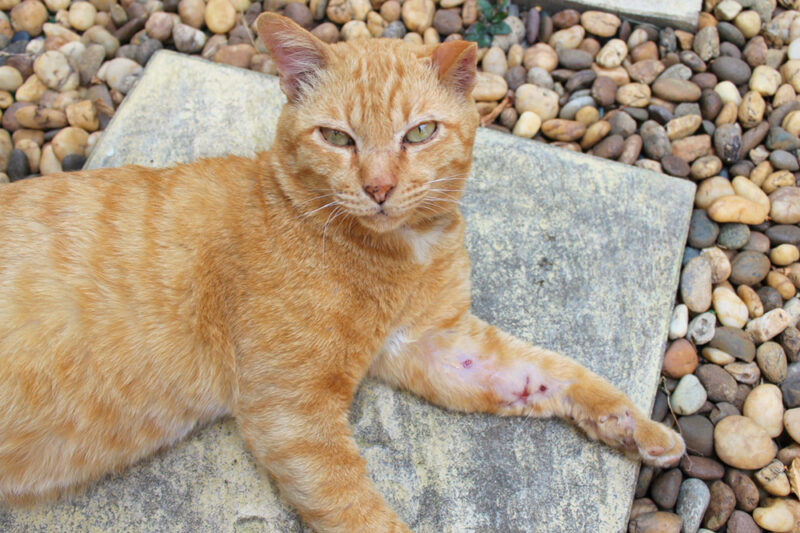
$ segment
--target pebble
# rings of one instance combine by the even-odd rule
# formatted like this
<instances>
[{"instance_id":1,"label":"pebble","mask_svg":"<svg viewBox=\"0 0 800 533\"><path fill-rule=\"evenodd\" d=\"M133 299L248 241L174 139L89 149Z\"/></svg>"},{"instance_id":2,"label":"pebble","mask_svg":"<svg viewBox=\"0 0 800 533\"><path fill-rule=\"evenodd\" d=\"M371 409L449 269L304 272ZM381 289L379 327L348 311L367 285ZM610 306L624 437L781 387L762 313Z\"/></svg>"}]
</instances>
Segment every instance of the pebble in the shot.
<instances>
[{"instance_id":1,"label":"pebble","mask_svg":"<svg viewBox=\"0 0 800 533\"><path fill-rule=\"evenodd\" d=\"M682 139L678 139L672 142L671 150L672 154L690 163L698 158L712 153L711 142L711 136L706 134L700 134L686 137Z\"/></svg>"},{"instance_id":2,"label":"pebble","mask_svg":"<svg viewBox=\"0 0 800 533\"><path fill-rule=\"evenodd\" d=\"M796 442L800 443L800 408L793 408L785 411L783 419L783 423L789 436Z\"/></svg>"},{"instance_id":3,"label":"pebble","mask_svg":"<svg viewBox=\"0 0 800 533\"><path fill-rule=\"evenodd\" d=\"M748 319L748 310L746 306L733 290L723 287L717 287L712 293L713 306L719 321L722 325L736 328L740 328L744 327Z\"/></svg>"},{"instance_id":4,"label":"pebble","mask_svg":"<svg viewBox=\"0 0 800 533\"><path fill-rule=\"evenodd\" d=\"M783 397L784 403L788 408L792 408L800 406L800 373L795 365L798 363L791 364L787 372L787 377L780 385Z\"/></svg>"},{"instance_id":5,"label":"pebble","mask_svg":"<svg viewBox=\"0 0 800 533\"><path fill-rule=\"evenodd\" d=\"M478 101L496 101L502 99L506 94L508 90L508 85L503 77L495 74L484 72L478 72L477 74L475 87L472 93L472 97ZM521 112L523 111L517 105L517 109Z\"/></svg>"},{"instance_id":6,"label":"pebble","mask_svg":"<svg viewBox=\"0 0 800 533\"><path fill-rule=\"evenodd\" d=\"M731 262L732 271L730 281L736 285L742 284L752 286L762 281L766 276L770 268L770 263L768 258L762 253L746 250L738 253Z\"/></svg>"},{"instance_id":7,"label":"pebble","mask_svg":"<svg viewBox=\"0 0 800 533\"><path fill-rule=\"evenodd\" d=\"M648 120L642 124L639 131L643 141L643 148L645 153L650 157L659 161L666 154L671 152L671 145L665 128L653 120Z\"/></svg>"},{"instance_id":8,"label":"pebble","mask_svg":"<svg viewBox=\"0 0 800 533\"><path fill-rule=\"evenodd\" d=\"M698 315L691 320L688 327L687 338L697 345L705 344L712 340L715 331L716 321L716 315L711 312L706 312Z\"/></svg>"},{"instance_id":9,"label":"pebble","mask_svg":"<svg viewBox=\"0 0 800 533\"><path fill-rule=\"evenodd\" d=\"M595 156L610 159L617 159L620 155L623 148L624 138L620 135L612 135L607 137L598 143L594 148L592 152Z\"/></svg>"},{"instance_id":10,"label":"pebble","mask_svg":"<svg viewBox=\"0 0 800 533\"><path fill-rule=\"evenodd\" d=\"M749 336L740 329L735 327L723 327L715 328L713 337L709 342L709 346L716 348L732 355L738 359L748 362L753 361L756 356L756 349L755 344L751 341Z\"/></svg>"},{"instance_id":11,"label":"pebble","mask_svg":"<svg viewBox=\"0 0 800 533\"><path fill-rule=\"evenodd\" d=\"M697 351L693 344L686 339L680 338L670 344L665 353L662 368L662 373L668 377L675 379L679 379L688 374L691 374L698 367L698 360ZM682 309L686 309L685 305Z\"/></svg>"},{"instance_id":12,"label":"pebble","mask_svg":"<svg viewBox=\"0 0 800 533\"><path fill-rule=\"evenodd\" d=\"M788 496L791 492L790 484L783 463L777 459L773 459L767 466L755 473L754 477L759 483L770 495L777 496Z\"/></svg>"},{"instance_id":13,"label":"pebble","mask_svg":"<svg viewBox=\"0 0 800 533\"><path fill-rule=\"evenodd\" d=\"M682 301L692 312L698 313L702 313L710 308L712 300L711 280L712 276L712 272L710 263L706 257L699 256L692 259L684 268L681 274L680 292ZM711 239L712 244L715 239Z\"/></svg>"},{"instance_id":14,"label":"pebble","mask_svg":"<svg viewBox=\"0 0 800 533\"><path fill-rule=\"evenodd\" d=\"M760 507L754 510L752 515L754 520L760 527L772 532L781 533L787 533L791 531L795 522L794 516L789 507L780 500L777 499L772 501L768 507Z\"/></svg>"},{"instance_id":15,"label":"pebble","mask_svg":"<svg viewBox=\"0 0 800 533\"><path fill-rule=\"evenodd\" d=\"M10 153L8 160L8 164L6 172L11 182L13 182L27 177L30 172L29 162L25 152L19 149L13 149Z\"/></svg>"},{"instance_id":16,"label":"pebble","mask_svg":"<svg viewBox=\"0 0 800 533\"><path fill-rule=\"evenodd\" d=\"M81 154L67 154L61 162L62 170L66 172L71 171L81 170L86 162L86 157Z\"/></svg>"},{"instance_id":17,"label":"pebble","mask_svg":"<svg viewBox=\"0 0 800 533\"><path fill-rule=\"evenodd\" d=\"M771 226L766 230L766 234L772 245L789 244L796 244L800 243L800 227L795 225L778 224Z\"/></svg>"},{"instance_id":18,"label":"pebble","mask_svg":"<svg viewBox=\"0 0 800 533\"><path fill-rule=\"evenodd\" d=\"M589 33L600 37L611 37L615 35L621 23L620 19L614 14L590 10L583 13L580 18L581 24Z\"/></svg>"},{"instance_id":19,"label":"pebble","mask_svg":"<svg viewBox=\"0 0 800 533\"><path fill-rule=\"evenodd\" d=\"M696 376L692 374L688 374L681 378L671 396L671 404L674 411L680 415L690 415L696 413L705 404L707 397L706 391Z\"/></svg>"},{"instance_id":20,"label":"pebble","mask_svg":"<svg viewBox=\"0 0 800 533\"><path fill-rule=\"evenodd\" d=\"M34 61L33 70L39 79L50 88L59 91L67 91L76 89L79 86L80 78L78 73L74 71L67 58L63 53L54 50L45 52Z\"/></svg>"},{"instance_id":21,"label":"pebble","mask_svg":"<svg viewBox=\"0 0 800 533\"><path fill-rule=\"evenodd\" d=\"M591 91L591 95L599 106L610 106L615 102L617 89L617 85L611 77L601 76L596 78L592 85Z\"/></svg>"},{"instance_id":22,"label":"pebble","mask_svg":"<svg viewBox=\"0 0 800 533\"><path fill-rule=\"evenodd\" d=\"M782 187L776 190L769 195L769 200L771 205L770 212L770 216L773 222L780 224L795 224L800 222L800 188L792 186L787 187Z\"/></svg>"},{"instance_id":23,"label":"pebble","mask_svg":"<svg viewBox=\"0 0 800 533\"><path fill-rule=\"evenodd\" d=\"M777 448L767 432L755 422L746 417L733 415L722 419L715 427L714 435L715 449L718 457L727 464L736 468L751 470L763 468L774 458L777 452Z\"/></svg>"},{"instance_id":24,"label":"pebble","mask_svg":"<svg viewBox=\"0 0 800 533\"><path fill-rule=\"evenodd\" d=\"M750 77L750 82L749 86L751 90L760 92L762 96L771 96L776 93L781 83L781 73L767 65L759 65L753 69L753 73Z\"/></svg>"},{"instance_id":25,"label":"pebble","mask_svg":"<svg viewBox=\"0 0 800 533\"><path fill-rule=\"evenodd\" d=\"M715 531L721 528L728 520L734 511L736 504L735 494L731 487L722 481L717 480L710 485L710 501L704 517L703 525L710 530Z\"/></svg>"},{"instance_id":26,"label":"pebble","mask_svg":"<svg viewBox=\"0 0 800 533\"><path fill-rule=\"evenodd\" d=\"M569 142L574 141L582 137L586 131L586 126L578 121L554 118L555 119L545 120L541 126L541 130L544 135L549 138L558 141Z\"/></svg>"},{"instance_id":27,"label":"pebble","mask_svg":"<svg viewBox=\"0 0 800 533\"><path fill-rule=\"evenodd\" d=\"M656 511L639 515L631 519L628 529L628 533L681 533L682 520L678 515L668 512Z\"/></svg>"},{"instance_id":28,"label":"pebble","mask_svg":"<svg viewBox=\"0 0 800 533\"><path fill-rule=\"evenodd\" d=\"M559 110L559 96L555 91L534 85L530 84L523 84L516 90L515 99L515 106L518 112L523 113L526 111L531 111L535 113L544 121L556 118Z\"/></svg>"},{"instance_id":29,"label":"pebble","mask_svg":"<svg viewBox=\"0 0 800 533\"><path fill-rule=\"evenodd\" d=\"M694 133L700 126L702 122L702 118L700 115L692 114L680 116L669 121L666 125L666 129L668 137L671 141L685 137Z\"/></svg>"},{"instance_id":30,"label":"pebble","mask_svg":"<svg viewBox=\"0 0 800 533\"><path fill-rule=\"evenodd\" d=\"M693 102L698 101L702 93L701 89L691 81L679 79L661 77L652 84L653 93L658 97L675 102Z\"/></svg>"},{"instance_id":31,"label":"pebble","mask_svg":"<svg viewBox=\"0 0 800 533\"><path fill-rule=\"evenodd\" d=\"M462 18L459 9L438 9L434 15L433 26L441 35L449 35L453 33L457 33L461 31L463 24ZM383 4L381 7L383 13ZM385 15L383 18L386 19Z\"/></svg>"},{"instance_id":32,"label":"pebble","mask_svg":"<svg viewBox=\"0 0 800 533\"><path fill-rule=\"evenodd\" d=\"M734 223L728 223L720 225L720 232L717 240L717 244L724 249L733 250L737 250L745 246L748 242L750 238L750 229L746 224Z\"/></svg>"},{"instance_id":33,"label":"pebble","mask_svg":"<svg viewBox=\"0 0 800 533\"><path fill-rule=\"evenodd\" d=\"M525 50L523 57L523 63L526 69L531 69L538 66L548 72L552 72L558 66L558 56L554 49L545 43L537 43Z\"/></svg>"},{"instance_id":34,"label":"pebble","mask_svg":"<svg viewBox=\"0 0 800 533\"><path fill-rule=\"evenodd\" d=\"M68 155L73 154L85 155L85 151L89 136L87 132L79 128L71 127L65 127L56 134L51 141L51 145L57 158L61 161Z\"/></svg>"},{"instance_id":35,"label":"pebble","mask_svg":"<svg viewBox=\"0 0 800 533\"><path fill-rule=\"evenodd\" d=\"M679 157L670 153L665 155L661 160L662 168L664 172L670 175L680 177L687 177L690 172L690 167L688 163Z\"/></svg>"},{"instance_id":36,"label":"pebble","mask_svg":"<svg viewBox=\"0 0 800 533\"><path fill-rule=\"evenodd\" d=\"M681 338L686 335L688 328L688 309L685 304L679 304L674 307L671 317L669 328L669 339L672 340Z\"/></svg>"},{"instance_id":37,"label":"pebble","mask_svg":"<svg viewBox=\"0 0 800 533\"><path fill-rule=\"evenodd\" d=\"M770 437L776 438L782 433L784 425L784 410L781 391L775 384L762 384L754 388L746 398L742 411L743 415L753 420L763 428L764 428Z\"/></svg>"},{"instance_id":38,"label":"pebble","mask_svg":"<svg viewBox=\"0 0 800 533\"><path fill-rule=\"evenodd\" d=\"M727 523L727 533L761 533L762 531L749 514L740 510L735 510L732 514Z\"/></svg>"},{"instance_id":39,"label":"pebble","mask_svg":"<svg viewBox=\"0 0 800 533\"><path fill-rule=\"evenodd\" d=\"M579 25L574 25L574 26L554 32L548 41L548 44L554 49L561 47L571 49L577 48L585 36L585 29Z\"/></svg>"},{"instance_id":40,"label":"pebble","mask_svg":"<svg viewBox=\"0 0 800 533\"><path fill-rule=\"evenodd\" d=\"M487 72L502 76L507 72L508 68L505 52L500 47L492 46L487 50L482 59L481 64L484 72Z\"/></svg>"},{"instance_id":41,"label":"pebble","mask_svg":"<svg viewBox=\"0 0 800 533\"><path fill-rule=\"evenodd\" d=\"M585 134L581 141L581 148L586 149L593 147L607 135L611 128L608 122L603 120L595 122L588 126ZM581 121L585 124L587 122Z\"/></svg>"},{"instance_id":42,"label":"pebble","mask_svg":"<svg viewBox=\"0 0 800 533\"><path fill-rule=\"evenodd\" d=\"M724 478L725 482L731 487L735 495L737 507L745 511L750 512L758 506L759 500L759 492L757 487L750 477L738 470L730 468L727 471Z\"/></svg>"},{"instance_id":43,"label":"pebble","mask_svg":"<svg viewBox=\"0 0 800 533\"><path fill-rule=\"evenodd\" d=\"M714 426L708 418L703 415L697 414L695 415L680 417L678 423L681 433L685 440L688 452L697 455L708 457L712 457L714 452L713 445L713 436ZM668 508L672 506L664 506Z\"/></svg>"},{"instance_id":44,"label":"pebble","mask_svg":"<svg viewBox=\"0 0 800 533\"><path fill-rule=\"evenodd\" d=\"M597 64L604 68L611 69L620 66L628 53L628 48L626 43L619 39L612 39L605 44L598 52L594 59Z\"/></svg>"},{"instance_id":45,"label":"pebble","mask_svg":"<svg viewBox=\"0 0 800 533\"><path fill-rule=\"evenodd\" d=\"M237 12L232 3L228 0L210 0L206 5L204 16L204 20L208 28L212 33L219 34L224 34L231 30L235 25Z\"/></svg>"},{"instance_id":46,"label":"pebble","mask_svg":"<svg viewBox=\"0 0 800 533\"><path fill-rule=\"evenodd\" d=\"M683 524L682 531L685 533L696 533L700 527L702 519L710 501L710 491L704 482L698 479L689 478L685 480L681 485L676 505L676 513L681 517Z\"/></svg>"},{"instance_id":47,"label":"pebble","mask_svg":"<svg viewBox=\"0 0 800 533\"><path fill-rule=\"evenodd\" d=\"M757 225L762 223L767 219L768 211L759 204L741 196L725 196L715 200L708 208L708 215L711 220L720 223L730 222Z\"/></svg>"},{"instance_id":48,"label":"pebble","mask_svg":"<svg viewBox=\"0 0 800 533\"><path fill-rule=\"evenodd\" d=\"M704 457L688 455L684 455L680 462L680 467L685 476L705 480L712 480L721 479L725 473L725 468L721 463L713 459Z\"/></svg>"},{"instance_id":49,"label":"pebble","mask_svg":"<svg viewBox=\"0 0 800 533\"><path fill-rule=\"evenodd\" d=\"M707 27L700 29L694 37L692 49L703 61L707 61L719 55L720 40L716 27L712 26L707 26Z\"/></svg>"},{"instance_id":50,"label":"pebble","mask_svg":"<svg viewBox=\"0 0 800 533\"><path fill-rule=\"evenodd\" d=\"M535 113L531 111L525 111L520 114L518 119L513 128L513 134L523 137L532 138L538 133L542 122L540 117Z\"/></svg>"},{"instance_id":51,"label":"pebble","mask_svg":"<svg viewBox=\"0 0 800 533\"><path fill-rule=\"evenodd\" d=\"M677 500L681 484L683 480L683 476L680 469L674 468L663 472L654 479L650 487L650 495L654 503L663 509L670 509L674 507Z\"/></svg>"},{"instance_id":52,"label":"pebble","mask_svg":"<svg viewBox=\"0 0 800 533\"><path fill-rule=\"evenodd\" d=\"M207 42L206 36L204 32L191 26L186 24L178 23L173 26L172 37L177 50L184 53L197 53L201 51Z\"/></svg>"},{"instance_id":53,"label":"pebble","mask_svg":"<svg viewBox=\"0 0 800 533\"><path fill-rule=\"evenodd\" d=\"M783 309L779 308L766 312L763 316L751 320L747 325L745 331L750 334L753 339L756 343L761 343L771 339L779 334L790 325L790 317Z\"/></svg>"},{"instance_id":54,"label":"pebble","mask_svg":"<svg viewBox=\"0 0 800 533\"><path fill-rule=\"evenodd\" d=\"M733 403L736 397L737 391L737 386L736 382L731 375L719 366L712 364L706 364L697 368L694 374L699 380L707 392L708 398L714 402L725 401Z\"/></svg>"}]
</instances>

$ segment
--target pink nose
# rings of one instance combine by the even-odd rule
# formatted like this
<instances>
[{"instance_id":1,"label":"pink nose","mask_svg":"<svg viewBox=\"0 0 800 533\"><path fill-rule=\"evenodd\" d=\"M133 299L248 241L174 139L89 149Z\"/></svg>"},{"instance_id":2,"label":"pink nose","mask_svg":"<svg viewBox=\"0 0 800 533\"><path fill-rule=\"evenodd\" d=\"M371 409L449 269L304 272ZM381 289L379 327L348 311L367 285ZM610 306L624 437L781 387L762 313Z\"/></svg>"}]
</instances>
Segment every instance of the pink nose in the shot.
<instances>
[{"instance_id":1,"label":"pink nose","mask_svg":"<svg viewBox=\"0 0 800 533\"><path fill-rule=\"evenodd\" d=\"M395 186L388 183L386 184L370 184L364 186L364 191L371 197L379 204L382 204L386 199Z\"/></svg>"}]
</instances>

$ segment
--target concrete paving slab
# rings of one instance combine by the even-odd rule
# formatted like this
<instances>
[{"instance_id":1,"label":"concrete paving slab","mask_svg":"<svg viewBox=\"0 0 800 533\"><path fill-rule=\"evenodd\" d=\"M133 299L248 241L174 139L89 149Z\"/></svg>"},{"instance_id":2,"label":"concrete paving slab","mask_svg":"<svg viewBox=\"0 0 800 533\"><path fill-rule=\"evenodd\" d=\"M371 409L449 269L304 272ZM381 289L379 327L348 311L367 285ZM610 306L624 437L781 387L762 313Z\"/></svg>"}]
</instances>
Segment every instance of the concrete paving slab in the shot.
<instances>
[{"instance_id":1,"label":"concrete paving slab","mask_svg":"<svg viewBox=\"0 0 800 533\"><path fill-rule=\"evenodd\" d=\"M698 17L702 6L702 0L670 0L666 2L652 2L637 0L522 0L517 3L522 7L529 8L535 6L539 6L551 13L568 8L576 9L580 11L597 10L614 13L624 19L640 22L649 22L661 26L668 26L693 32L697 30Z\"/></svg>"},{"instance_id":2,"label":"concrete paving slab","mask_svg":"<svg viewBox=\"0 0 800 533\"><path fill-rule=\"evenodd\" d=\"M570 354L624 389L641 408L648 410L654 396L694 193L694 184L635 168L481 129L476 140L475 163L463 204L468 223L467 243L474 265L475 313L530 341ZM638 465L591 441L563 422L450 413L370 380L360 387L350 418L370 473L382 494L415 531L429 533L496 532L624 532ZM202 429L172 449L98 483L71 501L0 512L0 531L295 532L307 531L245 450L234 423L230 419ZM139 85L120 108L89 159L88 167L115 166L133 162L156 166L222 153L250 154L269 146L282 97L275 78L161 51L151 61Z\"/></svg>"}]
</instances>

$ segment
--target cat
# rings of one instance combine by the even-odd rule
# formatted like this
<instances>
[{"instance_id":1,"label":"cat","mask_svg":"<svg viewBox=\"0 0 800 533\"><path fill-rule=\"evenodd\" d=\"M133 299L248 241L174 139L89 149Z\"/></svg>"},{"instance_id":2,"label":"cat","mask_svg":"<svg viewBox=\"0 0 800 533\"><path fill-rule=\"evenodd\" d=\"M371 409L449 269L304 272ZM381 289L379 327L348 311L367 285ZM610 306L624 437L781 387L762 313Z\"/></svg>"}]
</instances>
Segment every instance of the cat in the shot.
<instances>
[{"instance_id":1,"label":"cat","mask_svg":"<svg viewBox=\"0 0 800 533\"><path fill-rule=\"evenodd\" d=\"M306 523L319 532L410 532L370 483L346 418L357 384L368 374L448 409L511 416L561 416L574 422L589 435L651 465L666 466L676 463L686 450L680 435L650 419L609 383L566 357L530 345L491 326L470 313L470 264L464 245L464 221L457 206L468 173L479 116L470 95L476 81L476 44L457 40L430 47L383 39L327 45L285 17L270 13L259 16L256 30L276 63L286 98L273 147L253 158L223 157L157 170L133 166L46 176L0 187L0 502L21 505L70 493L178 441L198 426L228 415L235 417L249 450L267 470Z\"/></svg>"}]
</instances>

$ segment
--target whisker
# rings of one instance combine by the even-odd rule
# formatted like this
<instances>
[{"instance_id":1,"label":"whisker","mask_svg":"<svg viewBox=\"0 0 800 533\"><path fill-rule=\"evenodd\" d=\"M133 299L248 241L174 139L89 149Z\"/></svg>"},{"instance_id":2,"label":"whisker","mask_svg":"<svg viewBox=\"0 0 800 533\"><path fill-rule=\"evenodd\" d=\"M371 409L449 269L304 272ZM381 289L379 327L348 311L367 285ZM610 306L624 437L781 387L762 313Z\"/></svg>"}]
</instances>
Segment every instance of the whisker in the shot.
<instances>
[{"instance_id":1,"label":"whisker","mask_svg":"<svg viewBox=\"0 0 800 533\"><path fill-rule=\"evenodd\" d=\"M305 217L306 217L310 216L318 211L330 206L335 205L338 207L340 204L338 200L334 200L334 201L328 203L320 207L309 212L305 213L300 216Z\"/></svg>"}]
</instances>

